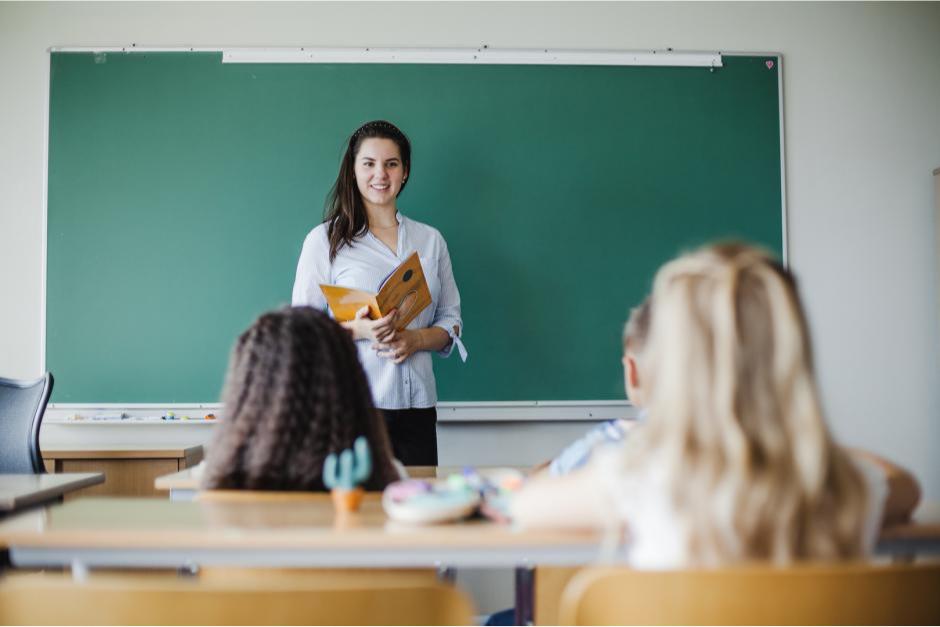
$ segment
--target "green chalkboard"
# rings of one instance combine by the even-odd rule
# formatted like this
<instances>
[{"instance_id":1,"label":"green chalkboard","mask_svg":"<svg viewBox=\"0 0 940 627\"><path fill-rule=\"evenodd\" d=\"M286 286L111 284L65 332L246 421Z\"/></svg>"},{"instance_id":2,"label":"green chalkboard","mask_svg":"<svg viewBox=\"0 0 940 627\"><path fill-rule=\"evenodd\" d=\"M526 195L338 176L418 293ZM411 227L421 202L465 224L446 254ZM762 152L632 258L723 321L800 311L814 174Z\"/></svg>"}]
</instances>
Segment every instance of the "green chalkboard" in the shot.
<instances>
[{"instance_id":1,"label":"green chalkboard","mask_svg":"<svg viewBox=\"0 0 940 627\"><path fill-rule=\"evenodd\" d=\"M413 169L398 205L404 214L437 227L448 241L462 301L469 361L435 360L442 401L623 399L619 333L629 308L648 292L656 267L680 251L715 238L742 237L782 253L783 239L778 63L776 57L726 56L722 68L377 64L222 64L221 53L132 52L51 54L46 321L47 367L56 375L55 403L176 403L217 401L232 340L261 312L288 303L302 239L322 218L323 200L335 176L346 136L363 121L386 117L401 126L414 142Z\"/></svg>"}]
</instances>

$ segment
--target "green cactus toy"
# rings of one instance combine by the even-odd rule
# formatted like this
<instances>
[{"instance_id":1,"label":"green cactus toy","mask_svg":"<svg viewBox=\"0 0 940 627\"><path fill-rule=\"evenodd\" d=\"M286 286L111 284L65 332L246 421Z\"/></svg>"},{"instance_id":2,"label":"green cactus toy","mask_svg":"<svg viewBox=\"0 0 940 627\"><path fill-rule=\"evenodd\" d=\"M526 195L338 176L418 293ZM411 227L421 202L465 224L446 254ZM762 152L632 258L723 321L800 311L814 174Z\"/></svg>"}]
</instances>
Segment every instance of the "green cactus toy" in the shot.
<instances>
[{"instance_id":1,"label":"green cactus toy","mask_svg":"<svg viewBox=\"0 0 940 627\"><path fill-rule=\"evenodd\" d=\"M352 450L348 449L343 450L338 456L334 453L330 453L325 460L323 470L323 484L330 489L336 507L341 511L357 511L361 501L363 490L359 485L363 483L369 478L372 468L371 454L366 437L360 436L354 442Z\"/></svg>"}]
</instances>

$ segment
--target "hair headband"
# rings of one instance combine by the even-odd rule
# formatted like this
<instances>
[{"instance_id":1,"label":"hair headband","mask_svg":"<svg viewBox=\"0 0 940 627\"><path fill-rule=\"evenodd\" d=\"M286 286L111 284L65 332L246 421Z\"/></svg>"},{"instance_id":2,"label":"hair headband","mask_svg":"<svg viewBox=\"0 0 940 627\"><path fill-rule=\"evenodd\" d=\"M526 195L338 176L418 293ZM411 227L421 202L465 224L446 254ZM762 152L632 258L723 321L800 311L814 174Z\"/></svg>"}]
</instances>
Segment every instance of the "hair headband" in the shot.
<instances>
[{"instance_id":1,"label":"hair headband","mask_svg":"<svg viewBox=\"0 0 940 627\"><path fill-rule=\"evenodd\" d=\"M356 139L362 134L368 130L377 130L379 129L387 131L392 134L399 137L403 137L405 135L396 126L386 121L373 121L362 125L360 128L355 131L352 137L353 141Z\"/></svg>"}]
</instances>

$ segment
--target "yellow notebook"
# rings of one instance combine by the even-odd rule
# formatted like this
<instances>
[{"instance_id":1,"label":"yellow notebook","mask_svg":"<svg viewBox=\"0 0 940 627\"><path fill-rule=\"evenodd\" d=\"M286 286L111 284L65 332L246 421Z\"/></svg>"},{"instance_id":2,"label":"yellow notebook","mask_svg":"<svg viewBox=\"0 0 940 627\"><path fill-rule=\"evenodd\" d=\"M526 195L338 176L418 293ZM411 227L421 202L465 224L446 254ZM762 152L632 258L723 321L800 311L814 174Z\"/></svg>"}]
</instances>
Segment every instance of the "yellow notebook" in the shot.
<instances>
[{"instance_id":1,"label":"yellow notebook","mask_svg":"<svg viewBox=\"0 0 940 627\"><path fill-rule=\"evenodd\" d=\"M418 253L414 252L391 273L382 283L377 294L334 285L321 284L320 287L336 320L347 321L354 319L357 311L365 306L369 306L370 318L375 319L381 318L393 309L397 309L395 326L397 330L403 329L424 309L431 303L431 297L419 258Z\"/></svg>"}]
</instances>

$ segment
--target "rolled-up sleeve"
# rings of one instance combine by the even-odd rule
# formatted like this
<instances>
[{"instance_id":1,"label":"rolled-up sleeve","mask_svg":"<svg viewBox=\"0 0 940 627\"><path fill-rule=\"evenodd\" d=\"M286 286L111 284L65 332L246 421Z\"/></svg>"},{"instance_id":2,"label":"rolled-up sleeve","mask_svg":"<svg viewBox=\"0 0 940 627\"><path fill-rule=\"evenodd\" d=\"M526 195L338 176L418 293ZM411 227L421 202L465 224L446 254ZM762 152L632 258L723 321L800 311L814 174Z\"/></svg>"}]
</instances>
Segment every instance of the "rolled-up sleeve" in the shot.
<instances>
[{"instance_id":1,"label":"rolled-up sleeve","mask_svg":"<svg viewBox=\"0 0 940 627\"><path fill-rule=\"evenodd\" d=\"M431 325L439 327L445 330L452 339L445 348L437 353L443 357L447 357L452 353L454 346L458 344L463 333L463 324L461 316L460 296L453 273L451 261L446 243L442 239L438 265L438 274L441 285L439 298Z\"/></svg>"},{"instance_id":2,"label":"rolled-up sleeve","mask_svg":"<svg viewBox=\"0 0 940 627\"><path fill-rule=\"evenodd\" d=\"M310 306L325 311L328 307L327 302L319 286L330 283L330 267L328 242L326 236L326 229L322 225L309 233L304 242L297 266L291 301L293 306Z\"/></svg>"}]
</instances>

